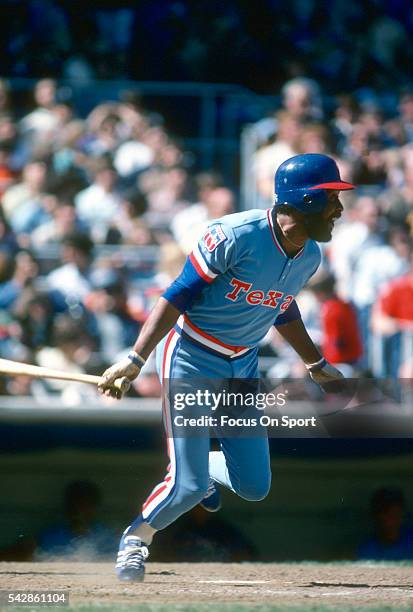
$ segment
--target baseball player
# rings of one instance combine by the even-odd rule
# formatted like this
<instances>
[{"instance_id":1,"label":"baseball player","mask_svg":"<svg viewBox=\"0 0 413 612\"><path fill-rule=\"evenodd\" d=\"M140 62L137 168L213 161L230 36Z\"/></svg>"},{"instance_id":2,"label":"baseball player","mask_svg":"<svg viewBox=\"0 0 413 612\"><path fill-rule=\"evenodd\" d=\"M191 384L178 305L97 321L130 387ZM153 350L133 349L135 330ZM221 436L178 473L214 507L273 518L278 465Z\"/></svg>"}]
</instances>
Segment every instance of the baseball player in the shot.
<instances>
[{"instance_id":1,"label":"baseball player","mask_svg":"<svg viewBox=\"0 0 413 612\"><path fill-rule=\"evenodd\" d=\"M257 345L273 325L303 360L313 380L322 385L342 377L341 373L326 361L312 342L303 324L295 297L320 265L320 250L316 242L330 241L333 228L343 209L339 199L339 191L353 189L353 184L342 181L336 163L328 155L304 154L290 158L281 165L275 174L275 205L267 211L254 210L228 215L214 221L187 259L182 272L158 301L142 329L128 357L106 370L99 388L102 393L119 398L122 394L112 386L115 379L123 377L130 381L137 377L148 356L157 345L158 370L163 386L163 405L169 460L167 474L148 496L139 515L124 532L121 539L116 568L119 580L140 582L144 576L144 565L153 536L200 502L210 512L220 508L219 484L247 500L261 500L268 494L271 479L268 436L246 437L224 437L219 440L221 451L210 452L209 436L178 436L171 421L170 383L174 380L258 379L257 360Z\"/></svg>"}]
</instances>

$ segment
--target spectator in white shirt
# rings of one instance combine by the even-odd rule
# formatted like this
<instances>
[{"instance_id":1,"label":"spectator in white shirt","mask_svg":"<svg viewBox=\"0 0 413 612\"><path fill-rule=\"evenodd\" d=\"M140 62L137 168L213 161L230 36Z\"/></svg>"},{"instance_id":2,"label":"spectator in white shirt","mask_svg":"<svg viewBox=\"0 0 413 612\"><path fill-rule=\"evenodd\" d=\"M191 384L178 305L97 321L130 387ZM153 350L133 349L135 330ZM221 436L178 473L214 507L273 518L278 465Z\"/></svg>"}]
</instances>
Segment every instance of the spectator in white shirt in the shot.
<instances>
[{"instance_id":1,"label":"spectator in white shirt","mask_svg":"<svg viewBox=\"0 0 413 612\"><path fill-rule=\"evenodd\" d=\"M274 175L280 164L289 158L297 154L300 134L300 123L297 118L286 111L280 111L277 115L277 134L275 142L257 151L255 158L253 170L254 170L257 190L262 200L262 207L272 206L274 194Z\"/></svg>"},{"instance_id":2,"label":"spectator in white shirt","mask_svg":"<svg viewBox=\"0 0 413 612\"><path fill-rule=\"evenodd\" d=\"M340 297L348 301L353 301L355 292L354 283L354 273L361 255L371 248L384 244L382 228L380 226L380 209L374 198L369 195L364 195L358 198L353 209L347 209L347 218L338 227L328 249L331 260L331 266L337 280L337 289Z\"/></svg>"},{"instance_id":3,"label":"spectator in white shirt","mask_svg":"<svg viewBox=\"0 0 413 612\"><path fill-rule=\"evenodd\" d=\"M34 159L25 165L23 169L21 182L15 184L9 187L5 192L2 198L2 208L6 218L9 223L13 224L13 219L19 221L21 211L33 202L37 202L42 194L46 179L47 167L43 160L38 160Z\"/></svg>"},{"instance_id":4,"label":"spectator in white shirt","mask_svg":"<svg viewBox=\"0 0 413 612\"><path fill-rule=\"evenodd\" d=\"M56 82L52 79L47 78L39 80L36 84L34 91L34 97L37 107L20 121L20 129L22 133L30 133L36 139L44 133L51 132L58 125L58 116L53 112L56 102Z\"/></svg>"},{"instance_id":5,"label":"spectator in white shirt","mask_svg":"<svg viewBox=\"0 0 413 612\"><path fill-rule=\"evenodd\" d=\"M114 157L114 164L118 174L122 177L127 177L144 169L149 167L153 163L155 155L153 148L142 141L144 130L142 126L142 121L135 121L132 131L131 138L119 146Z\"/></svg>"},{"instance_id":6,"label":"spectator in white shirt","mask_svg":"<svg viewBox=\"0 0 413 612\"><path fill-rule=\"evenodd\" d=\"M322 104L320 87L315 80L303 77L297 77L286 82L282 89L283 105L286 110L299 121L318 121L322 120L323 116Z\"/></svg>"},{"instance_id":7,"label":"spectator in white shirt","mask_svg":"<svg viewBox=\"0 0 413 612\"><path fill-rule=\"evenodd\" d=\"M232 191L225 187L217 187L209 192L204 201L190 206L179 213L175 216L172 222L171 227L174 237L185 254L190 253L203 233L206 229L210 221L231 213L234 211L234 195Z\"/></svg>"},{"instance_id":8,"label":"spectator in white shirt","mask_svg":"<svg viewBox=\"0 0 413 612\"><path fill-rule=\"evenodd\" d=\"M91 233L92 239L96 242L104 242L108 230L114 217L118 213L121 200L119 194L115 191L115 187L117 176L112 164L107 158L100 158L95 160L93 168L94 176L94 181L90 186L78 193L75 199L76 210L80 221L84 223Z\"/></svg>"},{"instance_id":9,"label":"spectator in white shirt","mask_svg":"<svg viewBox=\"0 0 413 612\"><path fill-rule=\"evenodd\" d=\"M375 246L366 249L361 252L356 266L354 270L354 292L353 301L359 309L367 306L371 307L377 298L381 289L387 282L404 274L409 270L410 264L410 239L407 230L399 227L395 227L390 230L389 234L388 243Z\"/></svg>"},{"instance_id":10,"label":"spectator in white shirt","mask_svg":"<svg viewBox=\"0 0 413 612\"><path fill-rule=\"evenodd\" d=\"M92 256L93 244L88 235L81 233L74 233L66 236L62 242L62 259L64 263L62 266L49 273L46 279L49 288L60 292L66 299L74 303L83 301L91 289L90 274L90 268L92 260Z\"/></svg>"}]
</instances>

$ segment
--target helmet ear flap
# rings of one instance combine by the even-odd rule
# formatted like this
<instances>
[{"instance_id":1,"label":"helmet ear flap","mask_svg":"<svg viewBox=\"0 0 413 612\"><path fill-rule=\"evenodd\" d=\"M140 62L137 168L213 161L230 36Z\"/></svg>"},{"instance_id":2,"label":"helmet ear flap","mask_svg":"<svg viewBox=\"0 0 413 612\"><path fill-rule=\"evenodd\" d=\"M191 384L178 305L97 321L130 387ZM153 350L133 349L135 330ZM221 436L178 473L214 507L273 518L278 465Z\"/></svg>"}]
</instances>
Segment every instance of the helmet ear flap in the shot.
<instances>
[{"instance_id":1,"label":"helmet ear flap","mask_svg":"<svg viewBox=\"0 0 413 612\"><path fill-rule=\"evenodd\" d=\"M306 190L301 199L302 205L301 211L305 213L316 213L320 212L324 209L327 204L327 191L320 189L316 189L309 192Z\"/></svg>"}]
</instances>

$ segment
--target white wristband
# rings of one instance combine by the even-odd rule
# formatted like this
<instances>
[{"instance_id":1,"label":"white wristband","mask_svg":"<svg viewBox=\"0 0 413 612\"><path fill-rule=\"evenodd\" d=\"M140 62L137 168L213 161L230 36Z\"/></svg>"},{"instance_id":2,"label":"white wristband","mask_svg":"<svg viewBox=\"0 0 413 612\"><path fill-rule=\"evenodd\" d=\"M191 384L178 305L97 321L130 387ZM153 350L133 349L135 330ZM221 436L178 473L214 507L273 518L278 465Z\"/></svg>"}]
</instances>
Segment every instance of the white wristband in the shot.
<instances>
[{"instance_id":1,"label":"white wristband","mask_svg":"<svg viewBox=\"0 0 413 612\"><path fill-rule=\"evenodd\" d=\"M317 370L318 369L322 369L327 362L326 361L324 357L323 356L320 360L314 363L310 364L305 364L306 368L310 371L314 370L313 369Z\"/></svg>"}]
</instances>

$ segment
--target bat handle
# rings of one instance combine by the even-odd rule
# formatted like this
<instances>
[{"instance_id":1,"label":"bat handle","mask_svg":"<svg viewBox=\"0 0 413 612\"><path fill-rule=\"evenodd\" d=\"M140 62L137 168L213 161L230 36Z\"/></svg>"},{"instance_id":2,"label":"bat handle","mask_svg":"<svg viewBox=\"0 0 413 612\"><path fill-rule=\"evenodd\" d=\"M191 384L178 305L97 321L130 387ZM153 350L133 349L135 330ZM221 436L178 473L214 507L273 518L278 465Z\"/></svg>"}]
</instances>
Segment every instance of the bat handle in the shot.
<instances>
[{"instance_id":1,"label":"bat handle","mask_svg":"<svg viewBox=\"0 0 413 612\"><path fill-rule=\"evenodd\" d=\"M112 385L123 393L126 393L129 389L131 384L128 378L124 376L115 380L114 384Z\"/></svg>"}]
</instances>

